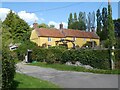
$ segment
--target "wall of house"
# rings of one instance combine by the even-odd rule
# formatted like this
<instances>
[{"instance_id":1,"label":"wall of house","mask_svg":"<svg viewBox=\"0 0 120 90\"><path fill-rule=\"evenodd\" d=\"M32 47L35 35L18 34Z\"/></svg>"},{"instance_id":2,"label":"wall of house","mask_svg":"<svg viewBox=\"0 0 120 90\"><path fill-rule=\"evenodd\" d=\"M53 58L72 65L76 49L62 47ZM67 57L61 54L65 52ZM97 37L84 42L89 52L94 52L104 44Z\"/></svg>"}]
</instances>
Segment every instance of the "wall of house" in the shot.
<instances>
[{"instance_id":1,"label":"wall of house","mask_svg":"<svg viewBox=\"0 0 120 90\"><path fill-rule=\"evenodd\" d=\"M57 46L56 45L55 41L61 40L61 38L56 38L50 37L51 39L51 41L48 41L48 37L39 37L39 46L43 46L41 45L45 44L53 46Z\"/></svg>"},{"instance_id":2,"label":"wall of house","mask_svg":"<svg viewBox=\"0 0 120 90\"><path fill-rule=\"evenodd\" d=\"M30 37L30 40L38 44L38 46L41 46L46 43L47 47L49 45L53 46L57 46L56 45L55 41L61 40L62 38L56 38L50 37L51 39L51 41L48 41L48 37L38 37L36 32L37 31L33 30ZM100 42L99 39L95 39L85 38L76 38L74 42L76 46L77 44L80 48L81 47L88 41L95 41L98 46ZM68 48L72 48L73 46L73 45L71 42L67 43L68 47ZM73 40L73 37L65 37L67 38L63 38L68 40ZM59 42L58 45L60 44L64 44L61 42Z\"/></svg>"},{"instance_id":3,"label":"wall of house","mask_svg":"<svg viewBox=\"0 0 120 90\"><path fill-rule=\"evenodd\" d=\"M35 43L38 44L39 47L39 39L37 34L35 30L34 29L31 33L30 40Z\"/></svg>"}]
</instances>

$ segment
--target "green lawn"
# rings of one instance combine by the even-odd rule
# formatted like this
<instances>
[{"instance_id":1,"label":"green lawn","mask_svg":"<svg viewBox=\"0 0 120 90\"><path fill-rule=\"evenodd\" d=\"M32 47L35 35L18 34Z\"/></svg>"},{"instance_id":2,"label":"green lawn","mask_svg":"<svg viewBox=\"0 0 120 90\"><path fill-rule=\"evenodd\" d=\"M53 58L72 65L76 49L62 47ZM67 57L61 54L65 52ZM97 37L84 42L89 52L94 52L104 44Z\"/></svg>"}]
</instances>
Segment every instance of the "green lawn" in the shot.
<instances>
[{"instance_id":1,"label":"green lawn","mask_svg":"<svg viewBox=\"0 0 120 90\"><path fill-rule=\"evenodd\" d=\"M68 71L72 71L85 72L89 72L101 74L120 74L120 70L107 70L95 69L97 70L93 69L95 70L89 69L85 69L84 67L76 66L78 67L74 66L70 66L62 64L48 64L41 62L38 62L29 64L30 65L41 66L39 67L53 68L59 70Z\"/></svg>"},{"instance_id":2,"label":"green lawn","mask_svg":"<svg viewBox=\"0 0 120 90\"><path fill-rule=\"evenodd\" d=\"M58 86L47 81L46 81L39 79L29 76L22 74L16 73L14 80L14 85L13 83L14 87L13 88L17 87L18 88L59 88L59 86Z\"/></svg>"}]
</instances>

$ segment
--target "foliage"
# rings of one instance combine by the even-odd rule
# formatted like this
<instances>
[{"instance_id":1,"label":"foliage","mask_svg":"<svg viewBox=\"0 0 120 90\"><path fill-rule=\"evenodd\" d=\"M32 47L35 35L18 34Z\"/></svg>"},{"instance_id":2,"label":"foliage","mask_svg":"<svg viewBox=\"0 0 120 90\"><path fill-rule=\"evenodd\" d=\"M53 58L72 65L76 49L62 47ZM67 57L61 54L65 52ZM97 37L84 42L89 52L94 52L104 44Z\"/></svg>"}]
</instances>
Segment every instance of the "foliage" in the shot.
<instances>
[{"instance_id":1,"label":"foliage","mask_svg":"<svg viewBox=\"0 0 120 90\"><path fill-rule=\"evenodd\" d=\"M89 50L85 49L87 50L82 49L78 50L70 50L59 48L60 49L52 48L45 49L43 48L37 48L35 49L34 47L32 54L32 59L36 61L40 61L43 62L45 61L50 64L55 63L66 63L68 61L72 61L70 62L75 63L75 61L79 61L83 64L88 65L90 65L95 68L102 69L108 69L110 68L109 65L110 67L109 62L109 54L107 50L91 50L87 49Z\"/></svg>"},{"instance_id":2,"label":"foliage","mask_svg":"<svg viewBox=\"0 0 120 90\"><path fill-rule=\"evenodd\" d=\"M55 25L51 24L50 26L49 24L49 28L55 28Z\"/></svg>"},{"instance_id":3,"label":"foliage","mask_svg":"<svg viewBox=\"0 0 120 90\"><path fill-rule=\"evenodd\" d=\"M73 50L65 51L63 54L62 58L62 62L64 63L68 61L72 61L70 62L75 61L79 61L83 64L85 65L89 65L95 68L102 69L109 69L110 68L109 65L110 67L109 62L109 56L108 51L102 50L91 50L87 49L89 50L85 49L87 50Z\"/></svg>"},{"instance_id":4,"label":"foliage","mask_svg":"<svg viewBox=\"0 0 120 90\"><path fill-rule=\"evenodd\" d=\"M11 34L11 38L16 42L24 41L28 39L29 35L27 38L26 36L27 34L30 30L29 25L16 14L12 12L12 9L8 14L6 18L3 22L3 26L8 30L5 32L9 32Z\"/></svg>"},{"instance_id":5,"label":"foliage","mask_svg":"<svg viewBox=\"0 0 120 90\"><path fill-rule=\"evenodd\" d=\"M120 18L116 19L118 20L113 20L114 22L115 34L115 36L120 38Z\"/></svg>"},{"instance_id":6,"label":"foliage","mask_svg":"<svg viewBox=\"0 0 120 90\"><path fill-rule=\"evenodd\" d=\"M103 22L102 31L102 40L106 40L108 37L108 19L107 8L104 7L102 10L102 24Z\"/></svg>"},{"instance_id":7,"label":"foliage","mask_svg":"<svg viewBox=\"0 0 120 90\"><path fill-rule=\"evenodd\" d=\"M115 68L120 69L120 50L115 50Z\"/></svg>"},{"instance_id":8,"label":"foliage","mask_svg":"<svg viewBox=\"0 0 120 90\"><path fill-rule=\"evenodd\" d=\"M84 30L86 29L85 20L86 16L85 18L85 13L80 12L77 20L77 15L78 14L74 13L74 19L71 12L68 19L68 28L71 29Z\"/></svg>"},{"instance_id":9,"label":"foliage","mask_svg":"<svg viewBox=\"0 0 120 90\"><path fill-rule=\"evenodd\" d=\"M24 60L26 53L27 55L27 50L30 49L32 50L35 46L37 50L37 45L34 43L28 40L29 41L27 41L23 43L21 43L21 44L17 50L15 51L17 54L18 60Z\"/></svg>"},{"instance_id":10,"label":"foliage","mask_svg":"<svg viewBox=\"0 0 120 90\"><path fill-rule=\"evenodd\" d=\"M88 16L87 23L87 27L88 31L93 30L91 29L95 29L95 25L94 27L95 23L95 14L93 10L93 13L89 12L87 16Z\"/></svg>"},{"instance_id":11,"label":"foliage","mask_svg":"<svg viewBox=\"0 0 120 90\"><path fill-rule=\"evenodd\" d=\"M13 59L9 51L4 47L3 46L2 53L2 89L5 90L11 88L12 88L13 84L13 81L15 72L15 68L14 57Z\"/></svg>"},{"instance_id":12,"label":"foliage","mask_svg":"<svg viewBox=\"0 0 120 90\"><path fill-rule=\"evenodd\" d=\"M40 28L48 28L50 26L46 25L48 24L42 23L37 26Z\"/></svg>"},{"instance_id":13,"label":"foliage","mask_svg":"<svg viewBox=\"0 0 120 90\"><path fill-rule=\"evenodd\" d=\"M100 40L102 36L101 35L101 27L102 29L101 21L102 17L99 9L98 9L96 14L97 18L97 31L96 31L98 35L99 37L100 35Z\"/></svg>"}]
</instances>

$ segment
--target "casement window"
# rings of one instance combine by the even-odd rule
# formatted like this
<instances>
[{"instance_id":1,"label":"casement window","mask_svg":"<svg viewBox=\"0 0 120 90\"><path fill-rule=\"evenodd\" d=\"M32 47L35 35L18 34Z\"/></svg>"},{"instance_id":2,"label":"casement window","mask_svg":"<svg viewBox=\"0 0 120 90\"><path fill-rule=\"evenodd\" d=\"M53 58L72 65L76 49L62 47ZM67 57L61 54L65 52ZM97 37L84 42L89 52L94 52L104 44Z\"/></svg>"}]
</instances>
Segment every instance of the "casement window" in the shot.
<instances>
[{"instance_id":1,"label":"casement window","mask_svg":"<svg viewBox=\"0 0 120 90\"><path fill-rule=\"evenodd\" d=\"M76 41L76 37L73 37L73 41Z\"/></svg>"},{"instance_id":2,"label":"casement window","mask_svg":"<svg viewBox=\"0 0 120 90\"><path fill-rule=\"evenodd\" d=\"M86 38L84 38L83 41L86 41Z\"/></svg>"},{"instance_id":3,"label":"casement window","mask_svg":"<svg viewBox=\"0 0 120 90\"><path fill-rule=\"evenodd\" d=\"M48 37L48 40L49 42L52 41L50 37Z\"/></svg>"},{"instance_id":4,"label":"casement window","mask_svg":"<svg viewBox=\"0 0 120 90\"><path fill-rule=\"evenodd\" d=\"M89 40L92 41L92 39Z\"/></svg>"}]
</instances>

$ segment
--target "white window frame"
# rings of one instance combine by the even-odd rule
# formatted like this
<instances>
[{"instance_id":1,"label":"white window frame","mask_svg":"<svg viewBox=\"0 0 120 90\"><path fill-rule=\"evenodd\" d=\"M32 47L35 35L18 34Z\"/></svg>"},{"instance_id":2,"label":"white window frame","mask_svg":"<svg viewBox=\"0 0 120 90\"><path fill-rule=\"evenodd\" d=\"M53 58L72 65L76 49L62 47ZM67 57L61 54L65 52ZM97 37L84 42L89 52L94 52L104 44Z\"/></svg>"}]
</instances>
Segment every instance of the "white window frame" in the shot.
<instances>
[{"instance_id":1,"label":"white window frame","mask_svg":"<svg viewBox=\"0 0 120 90\"><path fill-rule=\"evenodd\" d=\"M51 42L52 40L52 38L50 37L48 37L48 41Z\"/></svg>"},{"instance_id":2,"label":"white window frame","mask_svg":"<svg viewBox=\"0 0 120 90\"><path fill-rule=\"evenodd\" d=\"M73 41L76 41L76 37L73 37Z\"/></svg>"}]
</instances>

